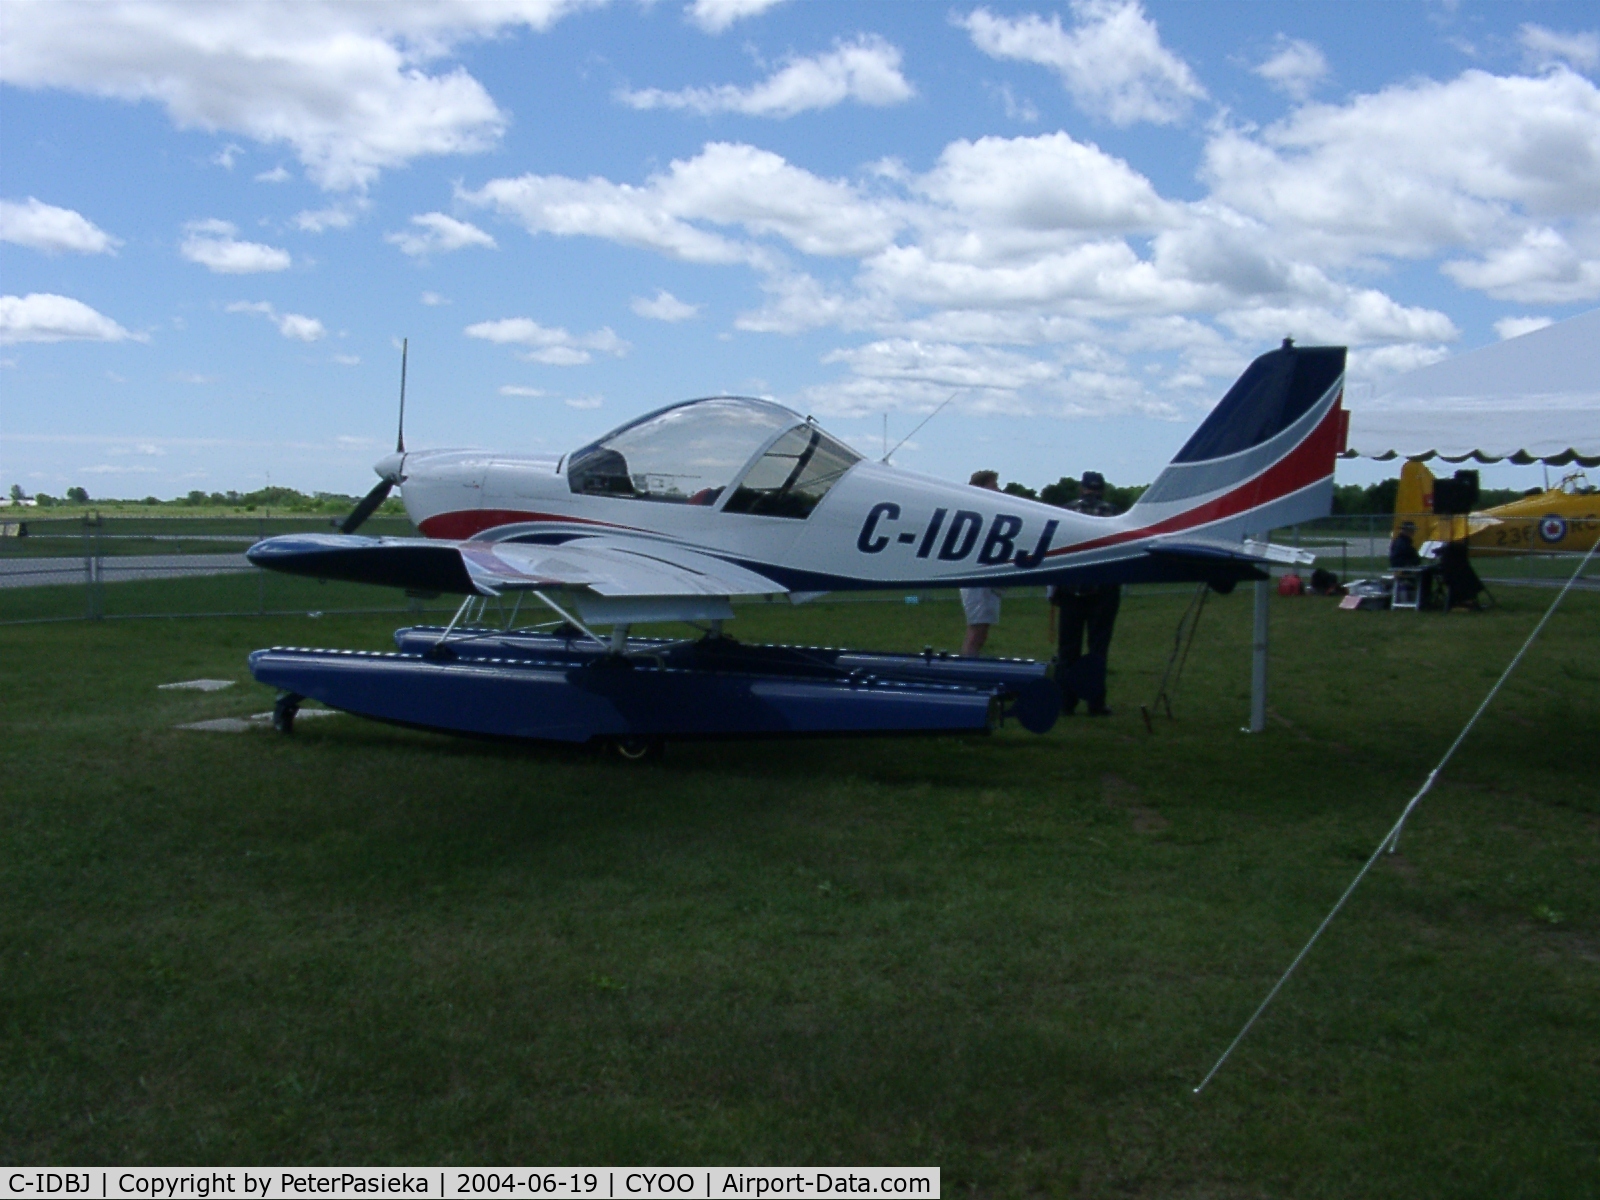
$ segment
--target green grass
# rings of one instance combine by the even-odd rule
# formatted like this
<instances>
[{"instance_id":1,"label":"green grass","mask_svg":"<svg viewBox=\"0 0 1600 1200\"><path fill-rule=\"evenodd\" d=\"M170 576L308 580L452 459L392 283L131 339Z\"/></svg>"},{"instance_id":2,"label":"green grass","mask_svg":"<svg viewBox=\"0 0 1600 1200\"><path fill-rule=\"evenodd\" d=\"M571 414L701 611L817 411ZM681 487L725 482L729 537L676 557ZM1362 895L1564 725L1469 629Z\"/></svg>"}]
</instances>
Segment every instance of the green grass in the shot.
<instances>
[{"instance_id":1,"label":"green grass","mask_svg":"<svg viewBox=\"0 0 1600 1200\"><path fill-rule=\"evenodd\" d=\"M63 586L0 588L0 623L84 619L92 599L101 615L115 620L225 614L276 615L391 610L400 618L417 606L399 590L322 581L259 571L195 576L185 579L128 580L99 584L91 595L81 581ZM425 602L430 615L444 619L456 610L460 598L443 597Z\"/></svg>"},{"instance_id":2,"label":"green grass","mask_svg":"<svg viewBox=\"0 0 1600 1200\"><path fill-rule=\"evenodd\" d=\"M1065 720L1048 736L679 744L661 764L634 769L573 750L457 740L339 717L302 723L294 737L182 733L179 722L263 710L271 695L247 681L247 651L275 643L382 647L396 616L113 622L0 627L5 753L0 795L0 1159L85 1163L439 1162L939 1164L949 1195L1577 1197L1600 1178L1600 711L1600 596L1573 594L1408 826L1225 1070L1198 1100L1192 1089L1349 881L1537 620L1553 593L1509 588L1497 610L1470 616L1338 612L1330 601L1273 599L1273 708L1267 734L1240 734L1248 706L1249 594L1211 600L1171 720L1146 735L1136 708L1153 693L1185 594L1137 591L1125 601L1113 651L1112 721ZM745 638L912 649L960 640L952 602L743 606L732 631ZM990 642L997 654L1045 654L1043 602L1013 596ZM200 676L239 678L241 687L210 695L156 691L157 683Z\"/></svg>"}]
</instances>

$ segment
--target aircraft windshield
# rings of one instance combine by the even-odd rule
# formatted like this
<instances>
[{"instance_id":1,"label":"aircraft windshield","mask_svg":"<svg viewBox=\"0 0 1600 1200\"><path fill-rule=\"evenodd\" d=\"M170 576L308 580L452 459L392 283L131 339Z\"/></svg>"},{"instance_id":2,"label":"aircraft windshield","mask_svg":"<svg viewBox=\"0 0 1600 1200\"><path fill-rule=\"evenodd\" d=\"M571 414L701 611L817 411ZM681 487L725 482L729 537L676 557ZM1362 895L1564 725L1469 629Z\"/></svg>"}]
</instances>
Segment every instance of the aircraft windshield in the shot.
<instances>
[{"instance_id":1,"label":"aircraft windshield","mask_svg":"<svg viewBox=\"0 0 1600 1200\"><path fill-rule=\"evenodd\" d=\"M861 457L815 427L807 424L790 429L776 441L746 475L724 507L724 511L805 519L833 484Z\"/></svg>"},{"instance_id":2,"label":"aircraft windshield","mask_svg":"<svg viewBox=\"0 0 1600 1200\"><path fill-rule=\"evenodd\" d=\"M619 429L575 453L567 468L572 492L669 502L712 505L749 460L782 429L800 423L796 414L776 404L747 398L719 397L681 404L649 415Z\"/></svg>"}]
</instances>

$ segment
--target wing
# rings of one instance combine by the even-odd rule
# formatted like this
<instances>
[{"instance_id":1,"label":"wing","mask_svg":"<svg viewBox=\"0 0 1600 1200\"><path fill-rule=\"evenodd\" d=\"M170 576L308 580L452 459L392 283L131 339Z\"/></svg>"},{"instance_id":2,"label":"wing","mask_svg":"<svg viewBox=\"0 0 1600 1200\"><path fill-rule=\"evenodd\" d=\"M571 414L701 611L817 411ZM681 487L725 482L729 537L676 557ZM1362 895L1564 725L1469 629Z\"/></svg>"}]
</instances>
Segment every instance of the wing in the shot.
<instances>
[{"instance_id":1,"label":"wing","mask_svg":"<svg viewBox=\"0 0 1600 1200\"><path fill-rule=\"evenodd\" d=\"M728 600L733 596L787 596L788 590L771 579L709 555L662 542L611 535L580 537L558 545L430 539L377 538L334 534L294 534L265 539L246 552L251 563L267 569L313 577L400 587L416 591L495 595L508 591L550 590L564 593L584 620L603 622L716 619L731 616Z\"/></svg>"}]
</instances>

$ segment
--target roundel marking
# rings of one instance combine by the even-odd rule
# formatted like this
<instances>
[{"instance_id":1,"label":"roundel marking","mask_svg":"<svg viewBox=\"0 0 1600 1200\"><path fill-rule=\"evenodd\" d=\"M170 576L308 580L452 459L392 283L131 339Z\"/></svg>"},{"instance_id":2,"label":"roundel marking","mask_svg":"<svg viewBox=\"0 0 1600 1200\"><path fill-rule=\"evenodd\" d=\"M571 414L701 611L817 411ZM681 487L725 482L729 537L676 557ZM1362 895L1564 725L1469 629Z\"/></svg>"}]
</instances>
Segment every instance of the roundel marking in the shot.
<instances>
[{"instance_id":1,"label":"roundel marking","mask_svg":"<svg viewBox=\"0 0 1600 1200\"><path fill-rule=\"evenodd\" d=\"M1557 543L1565 537L1567 532L1567 523L1565 519L1557 515L1552 514L1545 517L1538 523L1538 530L1540 538L1547 543Z\"/></svg>"}]
</instances>

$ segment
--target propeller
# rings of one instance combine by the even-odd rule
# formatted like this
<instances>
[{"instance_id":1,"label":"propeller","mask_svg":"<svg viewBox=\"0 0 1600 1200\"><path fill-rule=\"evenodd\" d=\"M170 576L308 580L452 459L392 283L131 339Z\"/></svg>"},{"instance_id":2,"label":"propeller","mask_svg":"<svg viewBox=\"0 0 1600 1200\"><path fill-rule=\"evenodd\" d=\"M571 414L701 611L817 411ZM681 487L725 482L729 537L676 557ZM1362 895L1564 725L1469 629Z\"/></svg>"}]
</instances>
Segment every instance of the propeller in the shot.
<instances>
[{"instance_id":1,"label":"propeller","mask_svg":"<svg viewBox=\"0 0 1600 1200\"><path fill-rule=\"evenodd\" d=\"M385 478L368 493L338 527L341 533L354 533L387 498L394 485L396 480Z\"/></svg>"},{"instance_id":2,"label":"propeller","mask_svg":"<svg viewBox=\"0 0 1600 1200\"><path fill-rule=\"evenodd\" d=\"M401 473L405 452L403 432L408 339L402 339L402 369L400 393L399 425L395 454L380 461L375 467L380 477L380 482L370 490L338 527L340 533L353 533L383 504L392 490L403 478Z\"/></svg>"}]
</instances>

